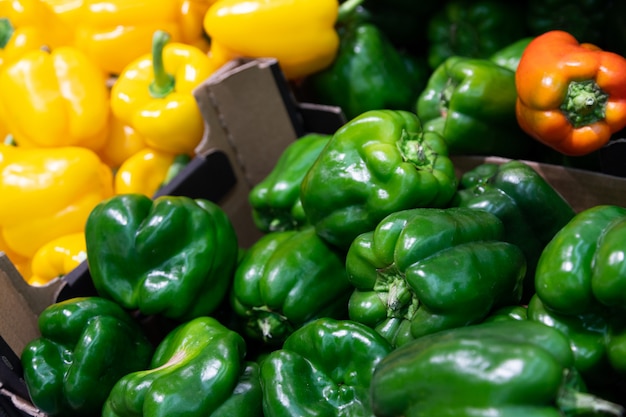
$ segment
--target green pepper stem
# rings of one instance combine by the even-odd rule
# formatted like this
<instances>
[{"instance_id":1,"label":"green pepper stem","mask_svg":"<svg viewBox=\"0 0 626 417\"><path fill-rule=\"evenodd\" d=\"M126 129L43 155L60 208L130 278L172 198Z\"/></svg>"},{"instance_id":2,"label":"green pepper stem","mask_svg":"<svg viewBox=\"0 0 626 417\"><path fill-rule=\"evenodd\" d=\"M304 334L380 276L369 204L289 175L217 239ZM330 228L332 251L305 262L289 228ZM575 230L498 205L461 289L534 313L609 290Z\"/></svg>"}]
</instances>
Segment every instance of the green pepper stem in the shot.
<instances>
[{"instance_id":1,"label":"green pepper stem","mask_svg":"<svg viewBox=\"0 0 626 417\"><path fill-rule=\"evenodd\" d=\"M0 18L0 48L4 48L8 43L14 33L14 29L9 19L7 18Z\"/></svg>"},{"instance_id":2,"label":"green pepper stem","mask_svg":"<svg viewBox=\"0 0 626 417\"><path fill-rule=\"evenodd\" d=\"M364 0L347 0L341 4L338 11L337 23L342 24L348 22L354 14L357 9L361 6Z\"/></svg>"},{"instance_id":3,"label":"green pepper stem","mask_svg":"<svg viewBox=\"0 0 626 417\"><path fill-rule=\"evenodd\" d=\"M617 416L622 417L626 415L626 409L620 405L601 398L589 393L579 391L575 376L577 374L565 369L564 378L557 399L557 407L562 411L564 415L569 417L582 416L591 414L595 415L599 413L608 416Z\"/></svg>"},{"instance_id":4,"label":"green pepper stem","mask_svg":"<svg viewBox=\"0 0 626 417\"><path fill-rule=\"evenodd\" d=\"M191 159L190 155L184 154L180 154L175 157L173 163L169 167L163 182L162 181L161 188L168 184L182 171L185 166L187 166Z\"/></svg>"},{"instance_id":5,"label":"green pepper stem","mask_svg":"<svg viewBox=\"0 0 626 417\"><path fill-rule=\"evenodd\" d=\"M167 32L159 30L154 33L152 43L152 66L154 78L153 82L149 85L150 94L155 98L162 98L173 92L175 85L175 81L173 76L165 71L165 67L163 57L163 51L166 44L170 41L171 37Z\"/></svg>"},{"instance_id":6,"label":"green pepper stem","mask_svg":"<svg viewBox=\"0 0 626 417\"><path fill-rule=\"evenodd\" d=\"M604 119L605 115L606 105L609 95L602 90L593 80L587 80L585 81L573 81L569 83L567 94L563 103L560 107L572 125L576 128L591 124Z\"/></svg>"}]
</instances>

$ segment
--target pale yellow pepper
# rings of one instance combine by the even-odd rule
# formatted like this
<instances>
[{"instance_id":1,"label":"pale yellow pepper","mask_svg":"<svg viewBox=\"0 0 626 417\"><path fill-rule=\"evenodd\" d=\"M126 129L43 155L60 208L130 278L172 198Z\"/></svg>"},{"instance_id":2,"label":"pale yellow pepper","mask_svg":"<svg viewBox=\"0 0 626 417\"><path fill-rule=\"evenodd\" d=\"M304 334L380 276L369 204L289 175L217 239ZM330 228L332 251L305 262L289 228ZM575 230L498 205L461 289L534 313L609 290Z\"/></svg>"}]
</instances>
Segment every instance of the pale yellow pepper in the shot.
<instances>
[{"instance_id":1,"label":"pale yellow pepper","mask_svg":"<svg viewBox=\"0 0 626 417\"><path fill-rule=\"evenodd\" d=\"M205 52L193 46L170 41L169 33L156 30L153 41L153 53L144 55L127 66L116 80L111 89L111 108L114 115L137 131L144 139L148 147L174 154L185 154L192 155L204 134L204 121L192 91L217 69Z\"/></svg>"},{"instance_id":2,"label":"pale yellow pepper","mask_svg":"<svg viewBox=\"0 0 626 417\"><path fill-rule=\"evenodd\" d=\"M150 52L152 35L157 30L163 30L169 33L174 41L196 46L209 47L203 32L202 20L212 0L83 0L79 13L80 17L76 27L76 46L87 53L105 72L112 74L120 74L124 68L137 58Z\"/></svg>"},{"instance_id":3,"label":"pale yellow pepper","mask_svg":"<svg viewBox=\"0 0 626 417\"><path fill-rule=\"evenodd\" d=\"M31 263L31 275L26 279L30 285L37 286L45 285L56 279L68 274L87 258L85 237L84 232L79 232L59 237L49 242L42 246L35 254Z\"/></svg>"},{"instance_id":4,"label":"pale yellow pepper","mask_svg":"<svg viewBox=\"0 0 626 417\"><path fill-rule=\"evenodd\" d=\"M188 162L189 158L184 155L177 156L176 154L149 148L144 148L126 160L115 173L114 185L116 194L120 194L139 193L151 197L170 179L169 177L177 172L181 164L184 165Z\"/></svg>"},{"instance_id":5,"label":"pale yellow pepper","mask_svg":"<svg viewBox=\"0 0 626 417\"><path fill-rule=\"evenodd\" d=\"M339 45L339 37L335 29L335 25L339 12L339 1L333 0L218 0L206 12L203 22L204 28L211 39L211 54L218 62L238 57L248 57L252 58L273 57L277 59L282 70L288 79L298 79L324 69L332 63L337 53Z\"/></svg>"},{"instance_id":6,"label":"pale yellow pepper","mask_svg":"<svg viewBox=\"0 0 626 417\"><path fill-rule=\"evenodd\" d=\"M15 142L22 147L41 147L80 146L95 150L101 149L108 137L110 105L109 94L104 74L85 54L73 47L60 47L50 51L38 50L28 52L18 60L0 68L0 117L14 137Z\"/></svg>"},{"instance_id":7,"label":"pale yellow pepper","mask_svg":"<svg viewBox=\"0 0 626 417\"><path fill-rule=\"evenodd\" d=\"M64 235L83 231L87 217L96 204L113 195L113 172L92 150L79 147L38 148L28 149L6 145L0 145L0 229L2 239L10 250L25 258L32 258L38 249L50 241Z\"/></svg>"}]
</instances>

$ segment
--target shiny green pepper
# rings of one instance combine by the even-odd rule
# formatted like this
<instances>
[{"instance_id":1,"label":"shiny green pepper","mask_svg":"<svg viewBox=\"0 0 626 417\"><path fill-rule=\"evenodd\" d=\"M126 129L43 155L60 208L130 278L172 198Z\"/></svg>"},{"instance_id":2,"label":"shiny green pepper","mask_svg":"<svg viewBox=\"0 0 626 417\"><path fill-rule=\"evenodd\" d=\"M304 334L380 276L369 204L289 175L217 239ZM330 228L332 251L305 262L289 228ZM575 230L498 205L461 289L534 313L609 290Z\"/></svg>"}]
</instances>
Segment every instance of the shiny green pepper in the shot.
<instances>
[{"instance_id":1,"label":"shiny green pepper","mask_svg":"<svg viewBox=\"0 0 626 417\"><path fill-rule=\"evenodd\" d=\"M308 77L305 81L305 88L310 91L315 101L320 103L339 106L349 120L369 110L392 109L411 111L415 101L426 84L430 71L424 59L396 48L382 31L376 25L366 22L355 22L346 25L339 30L341 43L336 57L330 67Z\"/></svg>"},{"instance_id":2,"label":"shiny green pepper","mask_svg":"<svg viewBox=\"0 0 626 417\"><path fill-rule=\"evenodd\" d=\"M455 168L448 155L447 147L442 137L436 133L423 131L419 118L413 113L397 110L373 110L361 114L338 129L304 178L301 189L301 200L307 217L319 235L329 243L345 250L359 234L372 230L381 219L395 211L418 207L444 207L449 203L457 187Z\"/></svg>"},{"instance_id":3,"label":"shiny green pepper","mask_svg":"<svg viewBox=\"0 0 626 417\"><path fill-rule=\"evenodd\" d=\"M522 300L525 304L535 294L535 269L539 258L543 250L556 233L574 217L575 213L570 204L538 172L525 162L514 160L500 164L490 163L480 164L462 175L459 188L451 204L457 206L485 210L495 215L503 221L505 231L503 239L518 246L524 253L527 262L527 270L524 282L524 293Z\"/></svg>"},{"instance_id":4,"label":"shiny green pepper","mask_svg":"<svg viewBox=\"0 0 626 417\"><path fill-rule=\"evenodd\" d=\"M494 0L452 0L444 3L442 7L431 17L428 23L428 49L427 53L429 66L434 70L449 57L454 56L485 59L500 49L526 35L526 29L524 19L519 17L524 15L524 10L519 3Z\"/></svg>"},{"instance_id":5,"label":"shiny green pepper","mask_svg":"<svg viewBox=\"0 0 626 417\"><path fill-rule=\"evenodd\" d=\"M432 73L425 88L416 101L416 112L422 121L424 130L436 132L445 139L451 155L486 155L513 158L527 157L534 142L518 125L515 113L517 94L515 79L515 72L497 64L486 58L472 58L457 56L452 56L443 61Z\"/></svg>"},{"instance_id":6,"label":"shiny green pepper","mask_svg":"<svg viewBox=\"0 0 626 417\"><path fill-rule=\"evenodd\" d=\"M217 308L226 295L235 269L239 250L236 233L230 220L219 206L207 200L178 196L162 196L153 200L141 194L121 194L103 201L94 208L87 219L85 234L89 270L95 287L100 295L114 300L127 309L137 309L146 315L161 314L166 317L182 321L199 316L209 314Z\"/></svg>"},{"instance_id":7,"label":"shiny green pepper","mask_svg":"<svg viewBox=\"0 0 626 417\"><path fill-rule=\"evenodd\" d=\"M451 329L422 337L396 349L381 361L375 369L370 388L372 404L376 417L525 417L604 416L623 416L624 408L587 392L583 381L577 373L567 339L563 334L552 328L526 320L506 320Z\"/></svg>"},{"instance_id":8,"label":"shiny green pepper","mask_svg":"<svg viewBox=\"0 0 626 417\"><path fill-rule=\"evenodd\" d=\"M287 338L281 348L270 353L263 361L261 367L261 379L263 388L265 417L373 416L370 404L369 389L373 372L378 363L391 352L392 348L384 338L367 326L348 320L336 320L329 318L319 318L298 329Z\"/></svg>"},{"instance_id":9,"label":"shiny green pepper","mask_svg":"<svg viewBox=\"0 0 626 417\"><path fill-rule=\"evenodd\" d=\"M524 255L517 246L503 241L503 224L496 216L485 211L466 208L435 209L431 208L418 208L393 213L381 221L374 231L361 234L354 241L347 254L346 265L349 280L355 288L349 302L349 318L375 328L394 346L400 346L415 338L446 329L480 322L497 308L518 303L522 293L522 282L526 268Z\"/></svg>"},{"instance_id":10,"label":"shiny green pepper","mask_svg":"<svg viewBox=\"0 0 626 417\"><path fill-rule=\"evenodd\" d=\"M578 369L590 383L604 385L626 374L626 293L626 208L612 205L599 205L581 211L557 233L543 251L538 262L535 276L536 296L528 306L528 319L558 328L569 336Z\"/></svg>"},{"instance_id":11,"label":"shiny green pepper","mask_svg":"<svg viewBox=\"0 0 626 417\"><path fill-rule=\"evenodd\" d=\"M79 416L100 415L103 404L117 380L128 373L144 369L149 366L153 348L137 322L115 302L99 297L77 297L50 305L39 315L38 324L42 336L27 343L21 357L25 379L33 404L50 416Z\"/></svg>"},{"instance_id":12,"label":"shiny green pepper","mask_svg":"<svg viewBox=\"0 0 626 417\"><path fill-rule=\"evenodd\" d=\"M157 347L148 369L127 374L117 381L104 405L102 417L127 417L148 416L152 417L183 416L193 417L262 416L262 401L258 365L245 361L246 345L244 339L237 333L227 328L211 317L197 317L179 325L167 334Z\"/></svg>"},{"instance_id":13,"label":"shiny green pepper","mask_svg":"<svg viewBox=\"0 0 626 417\"><path fill-rule=\"evenodd\" d=\"M347 316L347 301L352 288L348 281L345 270L345 255L329 245L317 235L312 227L299 230L272 232L263 236L247 250L235 272L231 293L231 302L234 313L242 320L243 334L260 344L275 346L283 343L286 337L307 322L320 317L342 318Z\"/></svg>"},{"instance_id":14,"label":"shiny green pepper","mask_svg":"<svg viewBox=\"0 0 626 417\"><path fill-rule=\"evenodd\" d=\"M305 175L330 139L330 135L314 134L307 134L290 144L282 153L271 171L263 180L253 187L249 194L249 201L252 208L252 214L255 225L263 232L297 229L304 226L307 222L300 198L300 186Z\"/></svg>"}]
</instances>

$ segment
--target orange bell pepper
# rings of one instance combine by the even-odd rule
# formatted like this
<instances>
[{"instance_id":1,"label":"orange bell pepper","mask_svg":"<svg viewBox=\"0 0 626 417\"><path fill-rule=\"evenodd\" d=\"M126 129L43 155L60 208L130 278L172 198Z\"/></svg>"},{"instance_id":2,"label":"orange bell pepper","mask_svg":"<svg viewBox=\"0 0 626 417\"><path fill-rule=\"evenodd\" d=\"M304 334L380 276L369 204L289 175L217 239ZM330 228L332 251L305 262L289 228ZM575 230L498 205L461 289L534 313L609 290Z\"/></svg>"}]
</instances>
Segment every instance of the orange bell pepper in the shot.
<instances>
[{"instance_id":1,"label":"orange bell pepper","mask_svg":"<svg viewBox=\"0 0 626 417\"><path fill-rule=\"evenodd\" d=\"M592 44L580 43L570 34L564 31L554 30L545 33L533 39L523 52L516 73L516 85L518 97L516 105L516 117L521 128L540 142L567 156L583 156L599 149L607 143L613 134L626 126L626 58L612 52L604 51Z\"/></svg>"}]
</instances>

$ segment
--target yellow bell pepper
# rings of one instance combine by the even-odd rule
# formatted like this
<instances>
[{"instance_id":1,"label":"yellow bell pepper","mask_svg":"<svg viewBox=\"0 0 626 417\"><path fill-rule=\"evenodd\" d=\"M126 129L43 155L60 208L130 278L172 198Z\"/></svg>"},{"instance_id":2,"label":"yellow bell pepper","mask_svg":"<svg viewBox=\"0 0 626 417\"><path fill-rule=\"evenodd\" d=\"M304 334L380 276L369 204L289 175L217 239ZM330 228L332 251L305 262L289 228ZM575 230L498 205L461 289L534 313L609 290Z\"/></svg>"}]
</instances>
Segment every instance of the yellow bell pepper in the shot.
<instances>
[{"instance_id":1,"label":"yellow bell pepper","mask_svg":"<svg viewBox=\"0 0 626 417\"><path fill-rule=\"evenodd\" d=\"M31 263L31 275L26 279L29 284L35 286L45 285L57 278L64 276L73 270L83 261L87 259L84 231L62 236L47 243L40 248L35 254Z\"/></svg>"},{"instance_id":2,"label":"yellow bell pepper","mask_svg":"<svg viewBox=\"0 0 626 417\"><path fill-rule=\"evenodd\" d=\"M208 45L204 37L202 22L204 14L213 0L124 0L84 0L80 12L80 20L76 28L76 46L87 53L103 70L111 74L120 74L124 68L137 58L150 52L151 39L155 30L163 30L169 33L174 41L197 46L201 44Z\"/></svg>"},{"instance_id":3,"label":"yellow bell pepper","mask_svg":"<svg viewBox=\"0 0 626 417\"><path fill-rule=\"evenodd\" d=\"M204 28L211 39L211 52L216 58L221 57L222 61L238 57L249 57L253 58L272 57L277 59L282 70L288 79L297 79L324 69L332 63L338 51L339 39L335 26L339 12L339 2L335 0L218 0L206 12L203 22Z\"/></svg>"},{"instance_id":4,"label":"yellow bell pepper","mask_svg":"<svg viewBox=\"0 0 626 417\"><path fill-rule=\"evenodd\" d=\"M114 184L116 194L140 193L152 198L156 192L174 176L180 171L180 168L187 164L190 158L186 155L177 155L167 152L148 148L144 148L126 160L115 173Z\"/></svg>"},{"instance_id":5,"label":"yellow bell pepper","mask_svg":"<svg viewBox=\"0 0 626 417\"><path fill-rule=\"evenodd\" d=\"M38 49L45 46L51 49L61 46L71 45L73 38L73 34L48 5L38 0L0 0L0 66L5 65L18 59L27 52Z\"/></svg>"},{"instance_id":6,"label":"yellow bell pepper","mask_svg":"<svg viewBox=\"0 0 626 417\"><path fill-rule=\"evenodd\" d=\"M26 147L82 146L96 151L103 146L108 136L109 120L109 93L104 75L95 64L80 51L72 47L60 47L50 51L38 50L28 52L18 60L2 67L0 73L0 115L19 146Z\"/></svg>"},{"instance_id":7,"label":"yellow bell pepper","mask_svg":"<svg viewBox=\"0 0 626 417\"><path fill-rule=\"evenodd\" d=\"M111 113L110 132L108 140L98 153L103 162L115 170L119 168L123 162L141 150L147 147L143 138L129 125L123 122Z\"/></svg>"},{"instance_id":8,"label":"yellow bell pepper","mask_svg":"<svg viewBox=\"0 0 626 417\"><path fill-rule=\"evenodd\" d=\"M113 174L111 169L101 161L97 155L89 149L78 147L38 148L26 149L16 146L0 145L0 230L3 240L11 251L27 258L32 258L38 249L50 241L64 235L83 231L87 217L96 204L113 195Z\"/></svg>"},{"instance_id":9,"label":"yellow bell pepper","mask_svg":"<svg viewBox=\"0 0 626 417\"><path fill-rule=\"evenodd\" d=\"M148 147L175 154L193 154L204 133L204 122L193 93L194 88L212 74L216 69L206 53L196 47L175 42L169 42L170 38L166 32L156 30L153 40L153 53L144 55L126 67L115 81L111 89L111 108L115 116L135 129L144 139Z\"/></svg>"}]
</instances>

